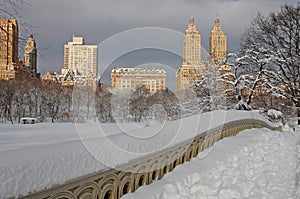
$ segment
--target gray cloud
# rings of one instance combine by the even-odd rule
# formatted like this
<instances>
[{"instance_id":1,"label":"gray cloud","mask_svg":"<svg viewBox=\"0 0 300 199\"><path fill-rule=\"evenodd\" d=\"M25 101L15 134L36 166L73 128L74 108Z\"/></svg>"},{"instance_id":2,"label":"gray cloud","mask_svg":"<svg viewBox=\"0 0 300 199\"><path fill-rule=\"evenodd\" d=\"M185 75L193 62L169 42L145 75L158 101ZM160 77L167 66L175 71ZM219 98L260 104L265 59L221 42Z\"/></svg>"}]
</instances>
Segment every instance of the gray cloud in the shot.
<instances>
[{"instance_id":1,"label":"gray cloud","mask_svg":"<svg viewBox=\"0 0 300 199\"><path fill-rule=\"evenodd\" d=\"M203 1L189 0L185 1L179 0L154 0L150 1L132 0L111 0L107 1L103 0L90 0L86 1L72 0L31 0L31 4L23 9L23 14L27 22L39 28L36 35L37 45L43 47L50 46L46 51L41 52L44 56L46 60L39 58L39 70L43 73L47 70L59 71L63 66L63 45L71 40L73 34L84 36L86 43L93 44L98 44L111 36L120 32L134 28L153 26L173 29L184 33L190 16L195 16L196 25L202 37L202 44L205 49L208 49L208 45L209 35L212 28L216 15L218 15L223 29L228 38L228 50L233 51L239 48L240 38L245 29L252 19L256 16L257 12L267 14L271 11L278 10L282 4L287 3L294 4L298 2L297 0L267 0L263 1L259 0L221 0Z\"/></svg>"}]
</instances>

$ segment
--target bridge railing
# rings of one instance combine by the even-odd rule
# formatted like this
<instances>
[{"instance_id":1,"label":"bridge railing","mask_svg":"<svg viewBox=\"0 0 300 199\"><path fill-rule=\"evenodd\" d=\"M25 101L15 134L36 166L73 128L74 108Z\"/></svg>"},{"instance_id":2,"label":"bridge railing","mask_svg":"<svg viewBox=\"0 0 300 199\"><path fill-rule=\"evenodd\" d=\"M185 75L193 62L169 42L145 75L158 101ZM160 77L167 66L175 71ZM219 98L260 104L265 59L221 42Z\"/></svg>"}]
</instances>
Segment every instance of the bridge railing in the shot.
<instances>
[{"instance_id":1,"label":"bridge railing","mask_svg":"<svg viewBox=\"0 0 300 199\"><path fill-rule=\"evenodd\" d=\"M162 179L165 174L172 171L175 167L188 161L197 156L200 152L213 146L217 142L225 137L234 136L245 129L256 128L267 128L282 131L281 127L275 127L264 121L253 119L244 119L227 123L204 132L190 140L184 141L169 148L129 161L127 164L121 165L114 169L109 169L104 171L100 171L95 174L85 176L68 182L62 185L55 186L49 189L30 194L22 198L29 199L35 198L42 199L109 199L118 199L129 192L133 192L140 187L147 184L151 184L153 181Z\"/></svg>"}]
</instances>

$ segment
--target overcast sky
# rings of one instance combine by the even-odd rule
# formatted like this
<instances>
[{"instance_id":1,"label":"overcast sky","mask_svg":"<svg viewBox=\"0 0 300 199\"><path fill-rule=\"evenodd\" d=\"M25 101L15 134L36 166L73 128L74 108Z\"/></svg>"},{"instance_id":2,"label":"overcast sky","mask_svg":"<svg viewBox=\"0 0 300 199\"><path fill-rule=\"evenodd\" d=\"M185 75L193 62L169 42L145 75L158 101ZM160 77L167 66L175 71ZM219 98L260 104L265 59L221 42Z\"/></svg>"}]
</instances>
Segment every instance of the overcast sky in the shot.
<instances>
[{"instance_id":1,"label":"overcast sky","mask_svg":"<svg viewBox=\"0 0 300 199\"><path fill-rule=\"evenodd\" d=\"M298 0L205 0L114 0L31 0L29 5L23 8L22 12L25 18L26 22L38 27L37 32L34 36L40 49L47 48L47 50L40 50L39 54L44 55L38 57L38 66L39 70L42 74L48 70L59 71L63 66L63 51L64 45L71 40L73 34L83 36L87 44L93 44L97 45L102 42L121 32L136 28L151 27L157 27L166 28L178 31L182 33L186 30L190 16L194 16L197 29L202 37L202 47L208 50L209 35L217 15L220 20L221 26L227 36L228 44L228 50L233 51L239 48L240 39L243 32L253 18L260 12L266 14L272 11L277 11L283 3L296 4ZM119 60L117 63L124 66L136 64L134 58L123 59L124 63ZM173 66L176 70L181 64L180 58L175 56ZM183 41L175 41L180 43L180 47L179 51L182 52ZM156 63L161 61L149 59L149 63ZM165 55L162 59L169 59L173 56ZM147 40L147 36L143 39Z\"/></svg>"}]
</instances>

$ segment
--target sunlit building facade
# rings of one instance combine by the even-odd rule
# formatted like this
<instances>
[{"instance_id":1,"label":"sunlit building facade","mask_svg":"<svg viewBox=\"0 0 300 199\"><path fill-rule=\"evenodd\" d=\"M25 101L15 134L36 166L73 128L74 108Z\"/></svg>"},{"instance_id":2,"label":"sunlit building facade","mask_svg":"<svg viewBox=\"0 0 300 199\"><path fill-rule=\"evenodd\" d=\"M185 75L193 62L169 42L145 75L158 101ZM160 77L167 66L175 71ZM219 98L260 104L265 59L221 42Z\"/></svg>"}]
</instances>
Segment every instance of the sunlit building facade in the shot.
<instances>
[{"instance_id":1,"label":"sunlit building facade","mask_svg":"<svg viewBox=\"0 0 300 199\"><path fill-rule=\"evenodd\" d=\"M195 25L194 19L192 16L189 21L188 29L186 30L185 35L184 41L183 56L183 63L178 70L176 74L176 93L185 92L189 87L195 80L199 79L199 75L201 72L203 65L201 61L201 37Z\"/></svg>"},{"instance_id":2,"label":"sunlit building facade","mask_svg":"<svg viewBox=\"0 0 300 199\"><path fill-rule=\"evenodd\" d=\"M134 89L136 88L144 85L150 92L150 93L154 93L159 90L165 90L166 88L166 74L165 70L161 69L155 69L133 68L117 68L112 70L111 77L112 82L111 83L113 88L121 90L128 89Z\"/></svg>"},{"instance_id":3,"label":"sunlit building facade","mask_svg":"<svg viewBox=\"0 0 300 199\"><path fill-rule=\"evenodd\" d=\"M0 19L0 37L1 41L0 46L0 79L8 80L9 79L14 79L16 74L16 68L19 63L18 54L18 40L19 36L18 25L16 20L2 19Z\"/></svg>"},{"instance_id":4,"label":"sunlit building facade","mask_svg":"<svg viewBox=\"0 0 300 199\"><path fill-rule=\"evenodd\" d=\"M218 63L226 60L227 46L227 40L226 36L222 30L221 28L219 19L217 18L215 21L213 30L211 31L210 38L209 46L210 50L210 56L212 61L216 63Z\"/></svg>"},{"instance_id":5,"label":"sunlit building facade","mask_svg":"<svg viewBox=\"0 0 300 199\"><path fill-rule=\"evenodd\" d=\"M77 37L73 35L73 40L64 46L64 67L62 70L62 74L63 76L67 74L70 69L75 74L75 78L82 78L84 79L90 72L93 76L97 77L97 45L86 45L84 42L84 38L82 37Z\"/></svg>"}]
</instances>

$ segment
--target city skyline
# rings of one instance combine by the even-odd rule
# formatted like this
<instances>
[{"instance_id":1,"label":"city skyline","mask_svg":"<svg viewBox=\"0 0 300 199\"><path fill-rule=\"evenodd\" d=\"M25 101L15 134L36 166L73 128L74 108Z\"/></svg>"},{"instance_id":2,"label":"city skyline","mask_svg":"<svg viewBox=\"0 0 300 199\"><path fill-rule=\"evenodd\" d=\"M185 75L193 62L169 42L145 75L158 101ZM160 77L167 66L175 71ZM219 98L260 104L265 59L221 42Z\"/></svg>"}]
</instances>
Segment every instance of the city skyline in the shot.
<instances>
[{"instance_id":1,"label":"city skyline","mask_svg":"<svg viewBox=\"0 0 300 199\"><path fill-rule=\"evenodd\" d=\"M222 30L227 33L228 47L228 51L233 51L238 49L241 36L247 26L259 11L264 14L268 14L271 11L278 10L283 3L296 4L297 0L281 1L262 1L255 0L250 2L242 0L238 1L234 0L219 0L203 2L159 1L144 2L133 0L124 2L118 1L89 1L88 3L75 1L58 1L32 0L29 5L25 6L22 11L25 20L34 26L38 27L37 33L34 35L39 49L48 48L39 52L39 71L43 74L48 70L59 71L63 64L63 46L65 42L70 40L70 35L81 35L85 37L87 43L93 43L98 44L113 35L133 28L150 27L162 27L172 29L183 33L186 28L186 21L193 15L198 26L199 32L202 36L202 42L204 47L208 52L210 31L213 27L215 18L218 16L222 24ZM177 70L181 63L177 63Z\"/></svg>"}]
</instances>

